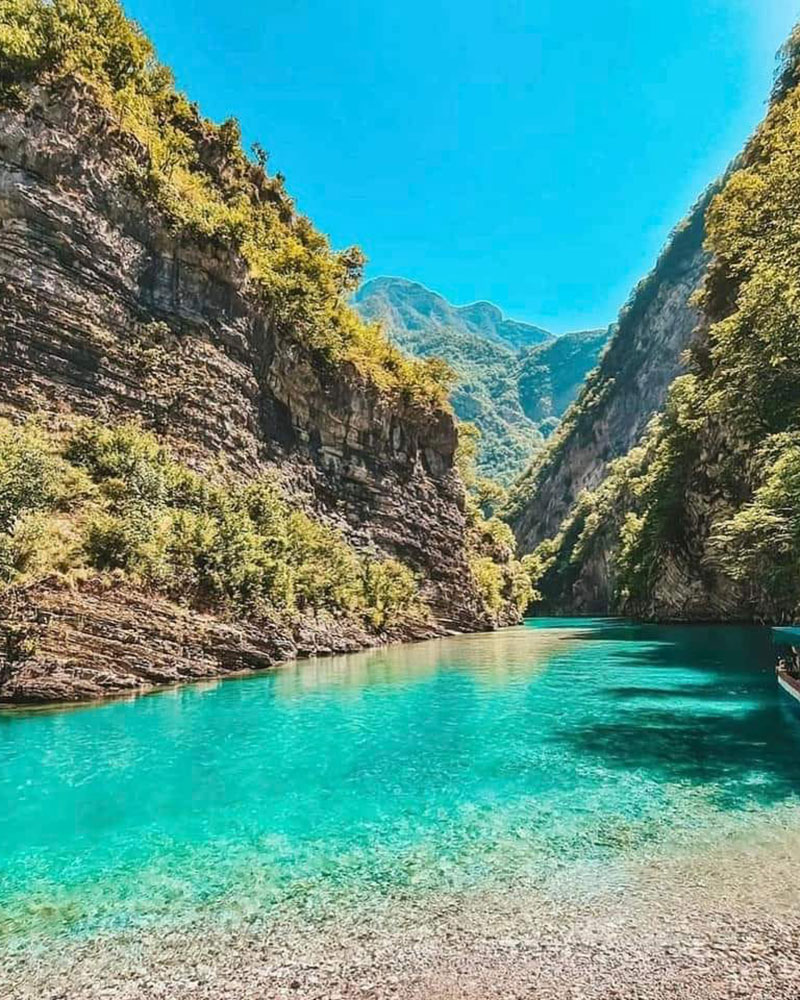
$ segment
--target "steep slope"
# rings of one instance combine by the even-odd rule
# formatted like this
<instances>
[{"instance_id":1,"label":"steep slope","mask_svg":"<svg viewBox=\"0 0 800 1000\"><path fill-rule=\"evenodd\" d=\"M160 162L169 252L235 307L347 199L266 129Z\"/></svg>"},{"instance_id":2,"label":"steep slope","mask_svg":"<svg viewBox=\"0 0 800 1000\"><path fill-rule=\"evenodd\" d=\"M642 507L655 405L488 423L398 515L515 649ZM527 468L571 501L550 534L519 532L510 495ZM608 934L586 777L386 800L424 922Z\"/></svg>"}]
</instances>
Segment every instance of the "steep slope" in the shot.
<instances>
[{"instance_id":1,"label":"steep slope","mask_svg":"<svg viewBox=\"0 0 800 1000\"><path fill-rule=\"evenodd\" d=\"M708 257L703 248L705 210L711 197L711 191L701 199L684 222L675 231L653 270L636 288L621 313L598 369L588 378L579 395L565 415L556 434L514 490L508 516L522 550L530 552L540 541L554 534L582 491L599 486L612 460L626 453L639 439L652 416L663 407L668 386L682 369L682 353L688 346L700 315L690 301L702 278Z\"/></svg>"},{"instance_id":2,"label":"steep slope","mask_svg":"<svg viewBox=\"0 0 800 1000\"><path fill-rule=\"evenodd\" d=\"M523 352L517 370L520 403L526 415L541 427L554 426L578 395L589 372L595 367L613 332L613 328L567 333L547 343Z\"/></svg>"},{"instance_id":3,"label":"steep slope","mask_svg":"<svg viewBox=\"0 0 800 1000\"><path fill-rule=\"evenodd\" d=\"M111 0L81 7L59 2L2 0L0 21L17 29L0 36L0 411L17 425L35 415L45 438L30 444L30 430L4 429L0 442L0 584L5 581L0 622L0 700L86 696L271 663L298 652L350 648L394 637L482 627L517 616L502 596L504 565L512 566L510 549L483 551L454 463L458 437L437 366L408 360L344 304L360 262L355 250L338 256L293 208L281 185L240 152L236 123L213 126L175 90L144 37ZM380 575L413 572L421 592L390 621L381 610L385 597L368 597L373 564ZM307 573L336 557L353 577L349 593L309 594ZM38 566L24 540L43 516L54 550L50 564ZM489 609L470 561L490 557L500 573ZM253 555L254 577L232 584L238 544ZM159 627L120 614L120 607L147 607L158 608ZM161 451L148 437L112 430L127 420L154 431L167 447ZM267 476L274 485L256 502L247 489ZM176 654L167 670L164 641L172 626ZM31 474L54 469L49 494ZM92 419L88 439L77 418Z\"/></svg>"},{"instance_id":4,"label":"steep slope","mask_svg":"<svg viewBox=\"0 0 800 1000\"><path fill-rule=\"evenodd\" d=\"M614 465L602 487L581 499L554 539L541 545L533 559L546 604L552 607L618 611L663 619L735 619L777 621L796 618L800 610L800 242L796 225L800 203L800 28L787 45L768 114L706 212L708 268L699 303L701 325L690 349L687 372L672 383L664 414L654 421L640 445Z\"/></svg>"},{"instance_id":5,"label":"steep slope","mask_svg":"<svg viewBox=\"0 0 800 1000\"><path fill-rule=\"evenodd\" d=\"M450 397L458 418L475 424L482 433L477 463L479 474L508 483L521 471L573 399L587 372L595 365L607 339L607 331L571 334L558 338L535 326L504 319L499 309L485 302L458 308L424 286L403 278L383 277L366 282L355 296L356 307L365 319L382 321L393 342L417 358L444 357L458 376Z\"/></svg>"}]
</instances>

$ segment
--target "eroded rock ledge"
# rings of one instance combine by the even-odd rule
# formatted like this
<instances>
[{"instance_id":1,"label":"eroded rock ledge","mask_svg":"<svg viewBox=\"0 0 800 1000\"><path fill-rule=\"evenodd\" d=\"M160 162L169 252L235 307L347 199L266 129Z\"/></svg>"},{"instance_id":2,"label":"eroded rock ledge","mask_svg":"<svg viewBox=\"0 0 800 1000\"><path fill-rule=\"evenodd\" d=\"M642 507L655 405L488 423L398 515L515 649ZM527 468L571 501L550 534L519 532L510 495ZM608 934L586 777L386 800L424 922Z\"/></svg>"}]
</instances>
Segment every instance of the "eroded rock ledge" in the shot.
<instances>
[{"instance_id":1,"label":"eroded rock ledge","mask_svg":"<svg viewBox=\"0 0 800 1000\"><path fill-rule=\"evenodd\" d=\"M435 623L412 622L379 632L370 632L350 622L338 622L328 617L310 618L294 625L271 618L248 623L226 621L179 605L126 584L108 584L98 580L68 588L54 580L6 593L0 605L0 632L5 621L5 644L0 646L0 703L32 704L87 701L115 696L143 694L155 688L267 669L299 657L345 653L390 642L420 640L443 634L443 628Z\"/></svg>"}]
</instances>

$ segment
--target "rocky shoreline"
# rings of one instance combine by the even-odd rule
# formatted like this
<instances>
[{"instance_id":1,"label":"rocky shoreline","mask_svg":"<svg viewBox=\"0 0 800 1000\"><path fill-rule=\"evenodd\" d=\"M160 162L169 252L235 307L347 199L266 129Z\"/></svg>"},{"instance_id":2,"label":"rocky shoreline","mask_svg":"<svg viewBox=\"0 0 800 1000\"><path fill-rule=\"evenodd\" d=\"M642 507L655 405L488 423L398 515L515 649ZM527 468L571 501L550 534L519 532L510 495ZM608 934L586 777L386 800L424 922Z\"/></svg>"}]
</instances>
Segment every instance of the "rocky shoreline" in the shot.
<instances>
[{"instance_id":1,"label":"rocky shoreline","mask_svg":"<svg viewBox=\"0 0 800 1000\"><path fill-rule=\"evenodd\" d=\"M0 603L0 705L37 705L84 702L128 695L140 695L165 687L268 669L298 658L354 652L389 643L418 641L448 634L448 629L435 621L414 620L380 631L370 631L356 622L319 616L291 624L274 619L252 622L230 621L191 609L123 583L110 584L95 580L69 588L50 580L6 595Z\"/></svg>"},{"instance_id":2,"label":"rocky shoreline","mask_svg":"<svg viewBox=\"0 0 800 1000\"><path fill-rule=\"evenodd\" d=\"M388 900L368 913L343 911L332 921L318 924L281 917L229 928L200 921L189 929L132 934L19 952L0 964L6 978L2 997L16 1000L67 997L71 1000L157 1000L225 1000L303 998L322 1000L401 997L407 1000L487 1000L497 997L544 1000L729 1000L762 997L771 1000L795 1000L800 992L800 898L792 853L797 833L787 830L781 841L757 848L735 845L702 856L618 866L603 871L601 884L581 897L552 885L546 892L526 887L413 901Z\"/></svg>"}]
</instances>

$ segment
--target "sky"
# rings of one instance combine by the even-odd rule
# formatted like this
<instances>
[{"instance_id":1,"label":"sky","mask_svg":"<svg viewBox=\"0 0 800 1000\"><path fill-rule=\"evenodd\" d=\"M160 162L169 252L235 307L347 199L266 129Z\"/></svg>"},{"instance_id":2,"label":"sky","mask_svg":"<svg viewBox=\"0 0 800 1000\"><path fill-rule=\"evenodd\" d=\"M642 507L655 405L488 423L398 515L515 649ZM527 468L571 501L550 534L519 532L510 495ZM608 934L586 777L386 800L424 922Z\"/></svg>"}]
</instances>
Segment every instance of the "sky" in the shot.
<instances>
[{"instance_id":1,"label":"sky","mask_svg":"<svg viewBox=\"0 0 800 1000\"><path fill-rule=\"evenodd\" d=\"M561 333L612 322L636 281L651 268L669 232L741 147L764 113L778 48L800 15L800 0L402 0L274 0L268 4L245 0L124 0L127 11L142 24L183 89L216 121L235 114L248 144L257 139L268 151L270 171L281 171L299 208L340 248L358 243L369 257L366 275L397 274L421 282L460 304L486 298L509 314Z\"/></svg>"}]
</instances>

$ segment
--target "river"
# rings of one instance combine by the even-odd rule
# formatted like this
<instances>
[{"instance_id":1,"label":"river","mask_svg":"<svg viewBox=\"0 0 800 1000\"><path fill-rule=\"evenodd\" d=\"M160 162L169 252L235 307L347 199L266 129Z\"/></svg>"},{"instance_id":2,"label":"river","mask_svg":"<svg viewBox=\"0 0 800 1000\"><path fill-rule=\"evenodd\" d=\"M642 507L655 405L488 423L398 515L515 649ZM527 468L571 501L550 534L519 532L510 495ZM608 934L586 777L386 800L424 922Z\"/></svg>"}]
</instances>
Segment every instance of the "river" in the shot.
<instances>
[{"instance_id":1,"label":"river","mask_svg":"<svg viewBox=\"0 0 800 1000\"><path fill-rule=\"evenodd\" d=\"M291 665L270 673L84 708L0 714L0 939L22 996L24 975L41 991L48 970L32 972L32 956L81 949L84 959L99 942L177 940L202 928L219 940L296 926L364 928L373 920L414 928L433 904L490 923L498 899L507 901L497 924L509 923L508 901L536 898L538 907L630 913L659 896L688 901L703 870L706 888L731 876L712 869L724 857L741 856L740 875L757 871L749 850L762 858L754 906L791 913L797 901L788 863L778 877L769 857L789 860L800 839L800 712L776 686L768 633L758 628L638 625L618 621L549 619L492 634L458 637Z\"/></svg>"}]
</instances>

